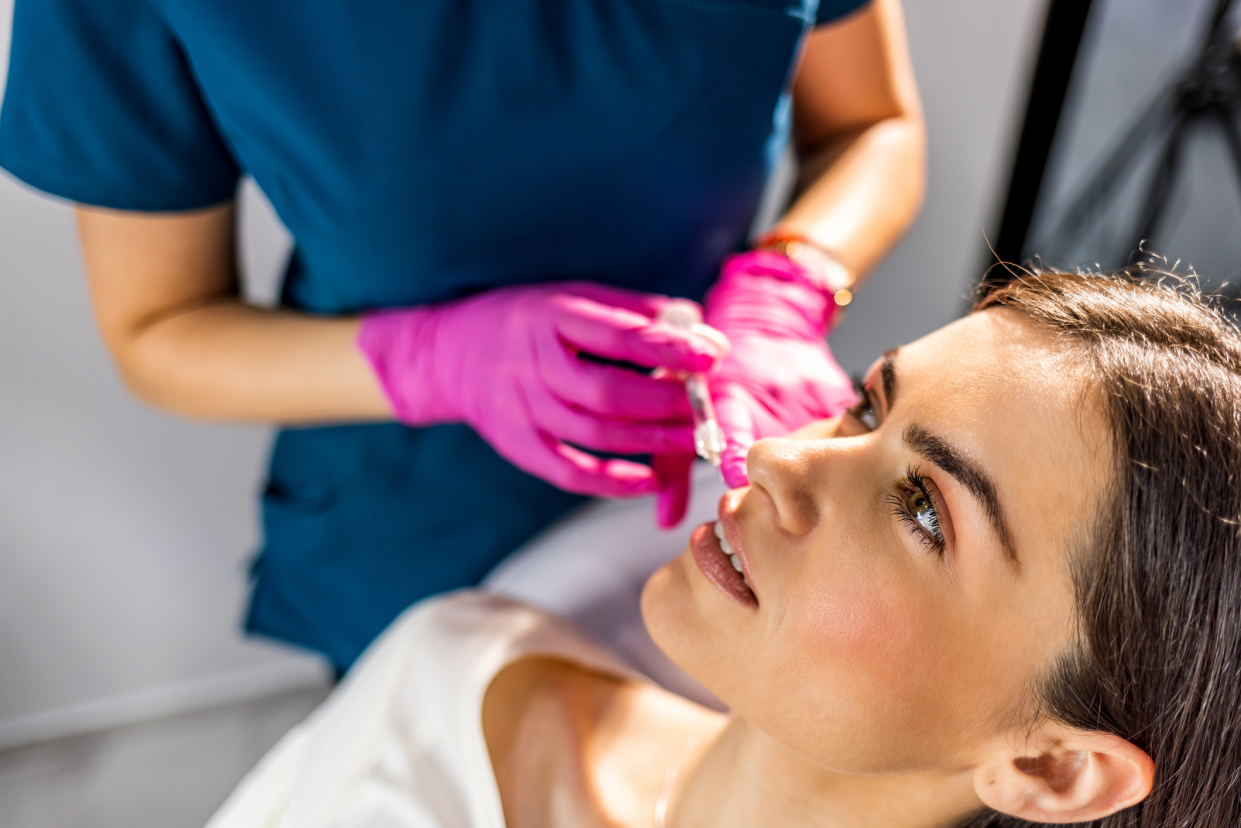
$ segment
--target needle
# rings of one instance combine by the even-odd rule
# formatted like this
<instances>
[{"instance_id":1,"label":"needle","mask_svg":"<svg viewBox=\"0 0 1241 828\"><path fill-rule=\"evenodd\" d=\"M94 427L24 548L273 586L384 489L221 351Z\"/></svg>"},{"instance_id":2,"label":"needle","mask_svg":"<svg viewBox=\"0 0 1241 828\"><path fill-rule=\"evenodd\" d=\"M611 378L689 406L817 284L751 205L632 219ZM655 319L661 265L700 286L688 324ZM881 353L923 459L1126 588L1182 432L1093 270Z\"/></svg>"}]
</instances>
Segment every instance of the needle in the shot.
<instances>
[{"instance_id":1,"label":"needle","mask_svg":"<svg viewBox=\"0 0 1241 828\"><path fill-rule=\"evenodd\" d=\"M724 434L718 423L705 374L697 372L686 375L684 380L692 417L694 442L696 453L717 468L721 466L721 456L725 446ZM703 321L698 306L690 302L673 300L659 314L660 320L678 329L688 331Z\"/></svg>"}]
</instances>

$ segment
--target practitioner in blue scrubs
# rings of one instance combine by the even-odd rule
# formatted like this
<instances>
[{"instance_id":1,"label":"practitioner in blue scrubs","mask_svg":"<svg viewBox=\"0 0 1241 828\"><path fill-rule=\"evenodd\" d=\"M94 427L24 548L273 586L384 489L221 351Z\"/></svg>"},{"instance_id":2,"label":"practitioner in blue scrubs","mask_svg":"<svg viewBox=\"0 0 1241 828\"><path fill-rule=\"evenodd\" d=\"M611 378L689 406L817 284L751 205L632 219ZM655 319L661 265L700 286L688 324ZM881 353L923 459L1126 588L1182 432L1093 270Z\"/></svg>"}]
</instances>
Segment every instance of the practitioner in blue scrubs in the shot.
<instances>
[{"instance_id":1,"label":"practitioner in blue scrubs","mask_svg":"<svg viewBox=\"0 0 1241 828\"><path fill-rule=\"evenodd\" d=\"M749 402L727 407L743 422L731 447L831 412L842 382L821 339L834 307L913 220L923 188L923 128L897 0L365 0L17 0L8 82L0 118L0 166L36 188L75 202L96 313L106 341L133 392L167 410L199 418L281 424L263 502L265 543L255 562L248 629L317 649L343 671L400 610L424 595L476 582L504 555L589 494L674 493L689 457L683 394L663 394L653 378L614 363L645 347L650 368L710 352L699 333L674 331L656 318L663 295L701 300L729 255L742 250L765 180L790 135L803 161L798 196L764 247L793 270L749 265L718 322L734 343L719 380ZM278 309L248 306L238 292L234 194L242 174L254 177L295 239ZM518 399L552 399L539 359L572 360L589 401L559 399L522 409ZM460 348L430 344L449 317L495 357L462 369ZM813 333L793 344L762 332L792 308ZM468 373L458 391L418 388L435 371ZM368 319L393 320L380 347L358 348ZM407 325L382 310L435 308ZM656 454L659 473L640 462L598 456ZM582 286L568 298L546 285L567 280ZM746 329L747 305L767 323Z\"/></svg>"}]
</instances>

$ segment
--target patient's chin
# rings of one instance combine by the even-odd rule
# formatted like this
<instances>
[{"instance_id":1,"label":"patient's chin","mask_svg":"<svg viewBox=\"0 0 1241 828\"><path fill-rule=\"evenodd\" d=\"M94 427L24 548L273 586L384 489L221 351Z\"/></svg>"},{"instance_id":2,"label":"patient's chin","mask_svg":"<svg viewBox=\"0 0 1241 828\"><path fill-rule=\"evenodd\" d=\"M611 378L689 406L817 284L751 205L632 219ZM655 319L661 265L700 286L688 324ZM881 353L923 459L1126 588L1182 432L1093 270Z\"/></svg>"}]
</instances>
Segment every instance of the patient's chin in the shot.
<instances>
[{"instance_id":1,"label":"patient's chin","mask_svg":"<svg viewBox=\"0 0 1241 828\"><path fill-rule=\"evenodd\" d=\"M658 626L659 618L663 611L663 604L667 602L671 586L669 581L676 576L670 571L676 562L675 559L659 569L648 578L643 587L640 599L640 608L643 621L654 638L653 625Z\"/></svg>"},{"instance_id":2,"label":"patient's chin","mask_svg":"<svg viewBox=\"0 0 1241 828\"><path fill-rule=\"evenodd\" d=\"M641 609L648 639L646 648L639 653L627 648L626 653L640 670L668 690L713 710L724 712L728 708L688 670L678 654L686 651L685 633L678 634L678 628L685 629L676 614L676 601L684 602L684 593L678 600L676 586L677 572L670 564L649 578L642 594Z\"/></svg>"},{"instance_id":3,"label":"patient's chin","mask_svg":"<svg viewBox=\"0 0 1241 828\"><path fill-rule=\"evenodd\" d=\"M693 638L701 620L695 618L695 608L691 599L690 589L685 568L689 555L688 550L655 572L647 581L642 591L640 604L643 621L653 641L670 659L686 670L692 670L691 664L683 656L693 653Z\"/></svg>"},{"instance_id":4,"label":"patient's chin","mask_svg":"<svg viewBox=\"0 0 1241 828\"><path fill-rule=\"evenodd\" d=\"M677 614L675 605L679 599L683 602L686 596L686 587L684 575L679 570L680 555L660 568L648 578L641 593L640 606L642 618L653 639L666 651L660 634L669 627L677 625L673 617Z\"/></svg>"}]
</instances>

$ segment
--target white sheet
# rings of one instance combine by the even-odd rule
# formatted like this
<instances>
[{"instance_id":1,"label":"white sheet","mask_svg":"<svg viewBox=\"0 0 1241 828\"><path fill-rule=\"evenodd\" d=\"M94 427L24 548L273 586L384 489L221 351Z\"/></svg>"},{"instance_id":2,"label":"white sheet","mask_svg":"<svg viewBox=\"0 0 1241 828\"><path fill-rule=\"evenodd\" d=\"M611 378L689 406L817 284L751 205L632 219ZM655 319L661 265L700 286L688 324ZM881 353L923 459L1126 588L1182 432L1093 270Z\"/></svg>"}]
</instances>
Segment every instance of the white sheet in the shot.
<instances>
[{"instance_id":1,"label":"white sheet","mask_svg":"<svg viewBox=\"0 0 1241 828\"><path fill-rule=\"evenodd\" d=\"M570 660L595 670L636 678L625 665L561 620L488 592L465 591L421 601L397 619L365 653L344 681L309 719L285 736L237 788L207 828L504 828L503 810L482 728L481 706L490 681L504 667L523 656L539 654Z\"/></svg>"}]
</instances>

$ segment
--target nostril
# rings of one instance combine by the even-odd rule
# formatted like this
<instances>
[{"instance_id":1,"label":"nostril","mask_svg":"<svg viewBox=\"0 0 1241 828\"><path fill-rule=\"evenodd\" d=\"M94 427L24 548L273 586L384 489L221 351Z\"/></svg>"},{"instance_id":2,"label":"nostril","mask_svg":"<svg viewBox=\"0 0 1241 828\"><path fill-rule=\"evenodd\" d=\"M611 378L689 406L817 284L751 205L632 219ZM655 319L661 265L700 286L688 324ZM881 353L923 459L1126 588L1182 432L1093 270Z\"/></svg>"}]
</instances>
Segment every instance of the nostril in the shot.
<instances>
[{"instance_id":1,"label":"nostril","mask_svg":"<svg viewBox=\"0 0 1241 828\"><path fill-rule=\"evenodd\" d=\"M778 526L784 531L796 535L804 535L813 531L819 520L819 504L812 478L813 464L812 442L780 438L767 438L754 444L750 451L748 466L751 486L762 488L773 502Z\"/></svg>"}]
</instances>

